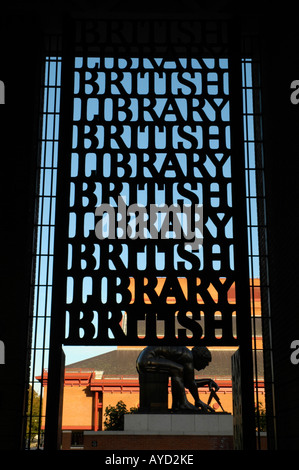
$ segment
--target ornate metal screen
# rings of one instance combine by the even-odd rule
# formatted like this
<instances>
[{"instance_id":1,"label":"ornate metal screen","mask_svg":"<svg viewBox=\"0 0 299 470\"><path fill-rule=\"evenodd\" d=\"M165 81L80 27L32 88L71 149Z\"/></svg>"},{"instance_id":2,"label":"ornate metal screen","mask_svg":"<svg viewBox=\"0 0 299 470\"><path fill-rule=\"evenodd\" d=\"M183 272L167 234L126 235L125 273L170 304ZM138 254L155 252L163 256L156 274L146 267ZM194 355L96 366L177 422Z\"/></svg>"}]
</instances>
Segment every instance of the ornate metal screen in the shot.
<instances>
[{"instance_id":1,"label":"ornate metal screen","mask_svg":"<svg viewBox=\"0 0 299 470\"><path fill-rule=\"evenodd\" d=\"M252 373L250 303L242 114L241 54L231 27L226 21L111 21L71 21L64 32L64 47L62 57L61 95L55 231L47 422L49 437L57 427L57 417L53 413L59 404L61 345L174 345L241 346L241 362L246 364L246 393L252 394Z\"/></svg>"},{"instance_id":2,"label":"ornate metal screen","mask_svg":"<svg viewBox=\"0 0 299 470\"><path fill-rule=\"evenodd\" d=\"M236 238L244 231L233 201L244 182L242 173L236 178L234 159L242 160L242 155L232 148L231 127L231 101L228 36L224 23L182 22L175 23L177 43L172 43L160 36L155 43L134 42L130 34L141 26L136 23L81 23L76 24L77 44L69 43L71 58L63 76L69 87L60 118L67 120L59 163L58 188L62 188L60 202L61 214L56 225L56 236L61 254L56 260L56 275L59 283L59 316L65 316L65 344L136 345L161 343L175 344L238 345L240 341L235 319L247 314L238 307L237 264L246 264L247 254L236 258ZM149 36L159 31L157 22L147 24ZM166 278L161 291L157 292L157 282L160 277ZM141 336L138 326L142 321L146 326ZM187 291L182 290L180 278L187 284ZM161 330L157 331L157 321L164 323ZM216 302L210 291L217 290ZM170 306L169 297L176 299Z\"/></svg>"}]
</instances>

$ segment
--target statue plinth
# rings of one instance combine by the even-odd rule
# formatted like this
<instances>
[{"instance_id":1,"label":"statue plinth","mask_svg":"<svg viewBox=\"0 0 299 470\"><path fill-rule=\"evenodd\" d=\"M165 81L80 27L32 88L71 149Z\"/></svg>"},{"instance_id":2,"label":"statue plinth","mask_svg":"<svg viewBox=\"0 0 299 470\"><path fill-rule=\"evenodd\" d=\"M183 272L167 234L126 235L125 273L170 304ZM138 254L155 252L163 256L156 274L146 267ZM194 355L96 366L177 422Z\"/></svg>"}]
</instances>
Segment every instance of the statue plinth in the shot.
<instances>
[{"instance_id":1,"label":"statue plinth","mask_svg":"<svg viewBox=\"0 0 299 470\"><path fill-rule=\"evenodd\" d=\"M233 436L233 416L228 413L214 412L216 413L199 414L187 413L169 413L165 414L161 413L157 414L152 413L148 414L142 413L124 415L124 432L142 435L146 434L151 435L156 434L167 435L171 434L176 435L189 435L222 436Z\"/></svg>"}]
</instances>

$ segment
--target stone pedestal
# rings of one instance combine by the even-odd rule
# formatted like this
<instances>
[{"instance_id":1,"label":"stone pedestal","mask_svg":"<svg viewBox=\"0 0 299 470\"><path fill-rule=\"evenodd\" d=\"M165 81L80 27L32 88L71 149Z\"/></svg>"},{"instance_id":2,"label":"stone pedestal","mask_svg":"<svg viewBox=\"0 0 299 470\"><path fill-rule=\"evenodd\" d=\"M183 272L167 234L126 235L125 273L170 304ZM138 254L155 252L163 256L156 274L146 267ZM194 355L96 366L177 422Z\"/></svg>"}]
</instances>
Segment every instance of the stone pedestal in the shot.
<instances>
[{"instance_id":1,"label":"stone pedestal","mask_svg":"<svg viewBox=\"0 0 299 470\"><path fill-rule=\"evenodd\" d=\"M224 413L198 414L182 414L178 413L158 414L146 414L138 413L136 414L126 414L124 418L124 432L134 434L187 435L216 436L233 436L233 419L232 415Z\"/></svg>"},{"instance_id":2,"label":"stone pedestal","mask_svg":"<svg viewBox=\"0 0 299 470\"><path fill-rule=\"evenodd\" d=\"M233 419L232 415L222 413L206 414L191 414L169 413L147 414L137 413L124 415L124 431L84 431L84 450L127 450L141 451L148 450L164 451L166 450L181 451L216 450L233 450ZM70 441L67 442L67 434L64 432L64 450L69 449Z\"/></svg>"}]
</instances>

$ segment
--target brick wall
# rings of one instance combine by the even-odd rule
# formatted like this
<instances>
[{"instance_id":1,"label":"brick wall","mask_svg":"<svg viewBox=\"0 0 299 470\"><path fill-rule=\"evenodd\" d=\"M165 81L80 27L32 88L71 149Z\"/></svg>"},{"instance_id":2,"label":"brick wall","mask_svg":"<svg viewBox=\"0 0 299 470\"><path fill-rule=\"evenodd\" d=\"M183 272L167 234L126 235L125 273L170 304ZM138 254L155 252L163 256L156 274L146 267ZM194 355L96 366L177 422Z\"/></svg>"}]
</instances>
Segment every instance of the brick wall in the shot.
<instances>
[{"instance_id":1,"label":"brick wall","mask_svg":"<svg viewBox=\"0 0 299 470\"><path fill-rule=\"evenodd\" d=\"M233 436L212 436L162 435L136 435L113 433L94 435L84 435L84 450L171 450L233 450Z\"/></svg>"},{"instance_id":2,"label":"brick wall","mask_svg":"<svg viewBox=\"0 0 299 470\"><path fill-rule=\"evenodd\" d=\"M83 428L90 427L92 430L93 420L93 394L87 387L83 386L78 386L74 387L64 387L63 418L62 425L69 428L72 427L77 430L78 426Z\"/></svg>"},{"instance_id":3,"label":"brick wall","mask_svg":"<svg viewBox=\"0 0 299 470\"><path fill-rule=\"evenodd\" d=\"M233 436L189 436L185 435L181 436L151 435L137 435L125 434L117 432L109 432L107 433L99 433L96 435L84 435L84 448L80 450L152 450L229 450L233 450ZM62 450L71 450L71 431L63 431ZM267 443L266 436L261 436L261 450L267 450Z\"/></svg>"}]
</instances>

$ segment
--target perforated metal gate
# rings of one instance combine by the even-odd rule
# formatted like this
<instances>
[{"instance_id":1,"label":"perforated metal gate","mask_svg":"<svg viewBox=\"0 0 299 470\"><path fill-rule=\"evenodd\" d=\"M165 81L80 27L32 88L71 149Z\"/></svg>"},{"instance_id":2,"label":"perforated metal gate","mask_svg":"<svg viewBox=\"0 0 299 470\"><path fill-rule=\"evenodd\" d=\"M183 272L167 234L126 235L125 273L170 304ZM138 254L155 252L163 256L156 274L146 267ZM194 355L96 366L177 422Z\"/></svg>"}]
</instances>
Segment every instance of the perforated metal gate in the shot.
<instances>
[{"instance_id":1,"label":"perforated metal gate","mask_svg":"<svg viewBox=\"0 0 299 470\"><path fill-rule=\"evenodd\" d=\"M46 183L37 195L40 200L39 233L44 242L36 253L38 275L45 276L42 281L36 280L35 326L34 359L41 350L43 369L47 364L47 355L50 350L47 425L49 436L57 435L60 370L63 344L99 345L198 344L242 347L247 377L246 399L253 410L253 376L251 372L251 319L255 330L258 320L255 315L256 271L262 256L258 244L258 228L265 225L257 215L257 203L262 186L254 181L262 175L261 142L252 127L261 112L253 107L257 81L253 82L257 67L251 56L242 60L241 49L236 49L231 25L221 21L181 21L169 22L141 21L78 21L67 26L61 54L47 53L42 139L40 179ZM156 226L147 223L151 205L158 206L162 202L170 218ZM100 210L103 205L116 217L107 219L106 234ZM179 278L187 279L188 298L182 294ZM167 280L158 296L155 289L160 276ZM210 285L218 291L218 301L216 305L209 292ZM176 215L187 217L190 206L191 227ZM163 336L156 334L158 321L164 326ZM166 301L170 295L176 299L175 307ZM236 296L233 302L228 293L235 287ZM134 299L128 288L134 283ZM144 302L146 294L151 300L150 306ZM133 223L128 207L136 217ZM51 318L51 344L48 336ZM55 250L53 243L55 213ZM44 333L37 333L40 323ZM199 308L198 297L204 300ZM145 326L140 334L139 323Z\"/></svg>"}]
</instances>

